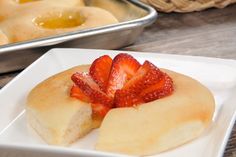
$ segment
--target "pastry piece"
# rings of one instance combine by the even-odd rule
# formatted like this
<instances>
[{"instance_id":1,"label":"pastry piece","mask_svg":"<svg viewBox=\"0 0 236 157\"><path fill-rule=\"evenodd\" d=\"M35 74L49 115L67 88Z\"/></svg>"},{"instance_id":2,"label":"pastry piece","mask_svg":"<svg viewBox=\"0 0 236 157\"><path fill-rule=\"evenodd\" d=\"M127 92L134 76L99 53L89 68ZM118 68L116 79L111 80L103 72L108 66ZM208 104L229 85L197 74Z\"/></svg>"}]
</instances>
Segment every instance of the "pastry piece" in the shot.
<instances>
[{"instance_id":1,"label":"pastry piece","mask_svg":"<svg viewBox=\"0 0 236 157\"><path fill-rule=\"evenodd\" d=\"M165 72L173 79L174 85L174 91L172 95L135 107L117 108L111 110L105 117L99 130L99 135L96 147L97 150L121 153L133 155L149 155L168 150L183 144L199 136L210 124L214 111L214 99L210 91L196 80L178 73L162 69Z\"/></svg>"},{"instance_id":2,"label":"pastry piece","mask_svg":"<svg viewBox=\"0 0 236 157\"><path fill-rule=\"evenodd\" d=\"M98 119L93 121L92 118L92 110L90 104L79 100L70 96L70 90L73 83L70 79L71 75L76 72L81 71L87 71L89 67L87 66L80 66L68 70L53 76L44 81L35 87L30 93L28 97L26 110L27 114L27 118L30 124L37 132L48 144L63 145L67 145L75 141L80 137L87 134L93 128L98 126L100 122Z\"/></svg>"},{"instance_id":3,"label":"pastry piece","mask_svg":"<svg viewBox=\"0 0 236 157\"><path fill-rule=\"evenodd\" d=\"M13 16L18 16L18 18L20 18L24 15L27 14L26 12L28 12L29 15L31 11L32 12L36 11L39 9L49 6L53 6L70 7L80 7L84 6L84 4L83 0L1 0L0 3L0 21L8 19ZM21 16L19 17L19 14L20 12Z\"/></svg>"},{"instance_id":4,"label":"pastry piece","mask_svg":"<svg viewBox=\"0 0 236 157\"><path fill-rule=\"evenodd\" d=\"M90 5L105 9L106 10L110 12L120 21L125 22L123 21L128 21L134 19L135 19L138 17L143 17L147 14L146 11L142 10L140 10L140 8L134 5L131 5L129 1L111 0L87 0L86 3L88 3Z\"/></svg>"},{"instance_id":5,"label":"pastry piece","mask_svg":"<svg viewBox=\"0 0 236 157\"><path fill-rule=\"evenodd\" d=\"M9 40L8 42L8 38L0 29L0 46L3 45L8 44Z\"/></svg>"},{"instance_id":6,"label":"pastry piece","mask_svg":"<svg viewBox=\"0 0 236 157\"><path fill-rule=\"evenodd\" d=\"M10 42L16 42L29 40L37 38L45 37L53 35L85 29L102 26L110 24L113 24L118 22L114 16L108 12L104 10L99 8L89 7L79 7L81 8L71 7L46 6L42 9L39 9L23 16L20 18L16 17L9 20L5 20L0 24L0 28L5 32L8 37Z\"/></svg>"}]
</instances>

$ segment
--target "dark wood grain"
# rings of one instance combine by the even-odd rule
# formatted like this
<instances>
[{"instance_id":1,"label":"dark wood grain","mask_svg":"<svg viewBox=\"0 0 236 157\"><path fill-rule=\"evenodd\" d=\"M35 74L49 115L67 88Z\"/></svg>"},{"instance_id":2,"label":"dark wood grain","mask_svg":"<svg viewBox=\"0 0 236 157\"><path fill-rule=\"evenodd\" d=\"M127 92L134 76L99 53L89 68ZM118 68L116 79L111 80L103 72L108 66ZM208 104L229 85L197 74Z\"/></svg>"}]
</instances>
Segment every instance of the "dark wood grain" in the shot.
<instances>
[{"instance_id":1,"label":"dark wood grain","mask_svg":"<svg viewBox=\"0 0 236 157\"><path fill-rule=\"evenodd\" d=\"M223 58L236 59L236 5L232 5L224 9L210 9L205 11L185 14L176 13L170 14L161 14L156 22L152 25L146 29L146 30L134 45L125 48L126 50L141 51L157 52L162 53L168 53L190 55L206 56Z\"/></svg>"},{"instance_id":2,"label":"dark wood grain","mask_svg":"<svg viewBox=\"0 0 236 157\"><path fill-rule=\"evenodd\" d=\"M6 73L1 75L0 73L0 89L5 85L17 75L19 75L17 74L21 71L14 71L16 72Z\"/></svg>"},{"instance_id":3,"label":"dark wood grain","mask_svg":"<svg viewBox=\"0 0 236 157\"><path fill-rule=\"evenodd\" d=\"M144 32L141 36L136 43L128 47L122 48L125 50L138 51L149 52L168 53L186 55L208 56L213 57L225 58L232 59L236 59L236 5L232 5L224 9L210 9L205 11L185 14L171 13L173 14L161 14L156 22L152 25L146 28ZM224 154L224 157L236 157L236 125L234 125L233 131L228 142L227 147ZM0 87L2 87L19 73L19 71L0 75ZM17 57L15 63L11 63L22 68L22 65L19 64L23 62L26 66L27 65L34 61L39 55L35 55L26 57L26 60L21 60L17 61Z\"/></svg>"}]
</instances>

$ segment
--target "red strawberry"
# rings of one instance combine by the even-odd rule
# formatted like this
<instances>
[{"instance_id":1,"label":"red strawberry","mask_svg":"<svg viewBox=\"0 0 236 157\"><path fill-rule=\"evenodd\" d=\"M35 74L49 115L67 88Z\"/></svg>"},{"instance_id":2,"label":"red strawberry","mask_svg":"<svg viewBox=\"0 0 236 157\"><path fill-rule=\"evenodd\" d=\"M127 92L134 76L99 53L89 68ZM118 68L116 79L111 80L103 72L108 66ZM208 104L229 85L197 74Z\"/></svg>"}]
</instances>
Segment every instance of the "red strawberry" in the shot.
<instances>
[{"instance_id":1,"label":"red strawberry","mask_svg":"<svg viewBox=\"0 0 236 157\"><path fill-rule=\"evenodd\" d=\"M90 98L92 104L93 103L100 103L105 105L112 106L113 102L113 99L109 97L103 92L101 91L99 87L94 81L91 76L86 73L74 73L71 78L74 83L79 87L84 94Z\"/></svg>"},{"instance_id":2,"label":"red strawberry","mask_svg":"<svg viewBox=\"0 0 236 157\"><path fill-rule=\"evenodd\" d=\"M138 70L132 78L126 83L122 89L123 90L128 90L128 92L137 93L139 93L144 89L154 84L159 81L163 74L155 65L148 61L145 61L141 67Z\"/></svg>"},{"instance_id":3,"label":"red strawberry","mask_svg":"<svg viewBox=\"0 0 236 157\"><path fill-rule=\"evenodd\" d=\"M105 117L105 116L108 112L110 109L111 108L107 106L99 103L94 104L96 103L92 103L91 105L93 114L95 116L101 117Z\"/></svg>"},{"instance_id":4,"label":"red strawberry","mask_svg":"<svg viewBox=\"0 0 236 157\"><path fill-rule=\"evenodd\" d=\"M169 94L173 91L172 81L168 75L162 72L154 65L148 61L145 61L143 65L139 68L137 72L133 77L133 78L128 81L121 90L117 90L115 94L115 100L114 100L116 107L123 107L134 106L143 103L152 101L160 98Z\"/></svg>"},{"instance_id":5,"label":"red strawberry","mask_svg":"<svg viewBox=\"0 0 236 157\"><path fill-rule=\"evenodd\" d=\"M74 85L73 85L70 92L70 96L78 99L85 102L89 102L87 103L91 102L90 98L84 94L78 86Z\"/></svg>"},{"instance_id":6,"label":"red strawberry","mask_svg":"<svg viewBox=\"0 0 236 157\"><path fill-rule=\"evenodd\" d=\"M166 74L164 73L161 80L157 83L148 88L143 90L139 95L142 99L143 100L145 101L143 102L149 102L154 100L159 99L166 96L170 95L173 91L174 90L173 86L173 82L171 78Z\"/></svg>"},{"instance_id":7,"label":"red strawberry","mask_svg":"<svg viewBox=\"0 0 236 157\"><path fill-rule=\"evenodd\" d=\"M110 75L109 74L109 79L106 92L110 97L114 97L114 95L117 89L121 89L128 80L132 78L132 77L140 67L140 63L130 55L129 54L119 53L113 60Z\"/></svg>"},{"instance_id":8,"label":"red strawberry","mask_svg":"<svg viewBox=\"0 0 236 157\"><path fill-rule=\"evenodd\" d=\"M116 107L128 107L135 106L139 104L144 103L144 101L134 93L130 93L128 90L124 90L120 89L122 90L117 90L115 94L114 102Z\"/></svg>"},{"instance_id":9,"label":"red strawberry","mask_svg":"<svg viewBox=\"0 0 236 157\"><path fill-rule=\"evenodd\" d=\"M96 59L92 64L90 68L89 74L90 74L93 79L99 86L102 91L105 92L108 81L108 78L109 76L112 63L112 58L107 55L103 55L105 56L102 56Z\"/></svg>"}]
</instances>

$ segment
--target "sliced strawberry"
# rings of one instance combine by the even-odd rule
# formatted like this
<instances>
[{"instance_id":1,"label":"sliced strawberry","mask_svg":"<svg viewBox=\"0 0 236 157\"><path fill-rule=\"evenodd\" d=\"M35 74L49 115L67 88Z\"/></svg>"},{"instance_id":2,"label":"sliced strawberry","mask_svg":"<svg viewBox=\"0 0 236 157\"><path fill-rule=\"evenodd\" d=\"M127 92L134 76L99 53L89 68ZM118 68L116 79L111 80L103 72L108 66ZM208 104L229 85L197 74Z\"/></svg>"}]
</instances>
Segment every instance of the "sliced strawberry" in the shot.
<instances>
[{"instance_id":1,"label":"sliced strawberry","mask_svg":"<svg viewBox=\"0 0 236 157\"><path fill-rule=\"evenodd\" d=\"M114 102L116 107L126 107L138 105L142 103L149 102L158 99L167 95L171 94L173 90L173 83L170 77L162 72L154 65L148 61L145 61L144 63L138 70L135 74L132 79L131 79L126 83L122 89L116 91L115 95L115 99Z\"/></svg>"},{"instance_id":2,"label":"sliced strawberry","mask_svg":"<svg viewBox=\"0 0 236 157\"><path fill-rule=\"evenodd\" d=\"M132 78L132 77L140 67L140 63L130 55L129 54L119 53L113 60L111 70L109 77L109 79L106 92L110 97L114 97L115 92L117 89L121 89L128 80Z\"/></svg>"},{"instance_id":3,"label":"sliced strawberry","mask_svg":"<svg viewBox=\"0 0 236 157\"><path fill-rule=\"evenodd\" d=\"M98 117L96 116L101 117L105 117L105 116L108 112L110 109L110 107L106 106L108 105L104 105L99 103L94 104L96 103L92 103L91 105L93 114L93 116Z\"/></svg>"},{"instance_id":4,"label":"sliced strawberry","mask_svg":"<svg viewBox=\"0 0 236 157\"><path fill-rule=\"evenodd\" d=\"M116 107L129 107L138 105L142 103L144 103L144 101L134 93L127 92L129 91L127 90L117 90L115 94L114 102Z\"/></svg>"},{"instance_id":5,"label":"sliced strawberry","mask_svg":"<svg viewBox=\"0 0 236 157\"><path fill-rule=\"evenodd\" d=\"M105 92L108 81L108 78L109 76L112 63L112 58L107 55L103 55L105 56L102 56L96 59L92 64L90 68L89 73L93 79L99 86L102 91Z\"/></svg>"},{"instance_id":6,"label":"sliced strawberry","mask_svg":"<svg viewBox=\"0 0 236 157\"><path fill-rule=\"evenodd\" d=\"M145 101L143 102L148 102L158 99L162 98L171 94L174 90L173 86L173 82L171 78L166 74L163 74L163 76L159 82L146 89L143 90L139 95L142 99L143 100Z\"/></svg>"},{"instance_id":7,"label":"sliced strawberry","mask_svg":"<svg viewBox=\"0 0 236 157\"><path fill-rule=\"evenodd\" d=\"M90 98L82 92L80 88L78 86L74 85L73 85L70 91L70 96L78 99L85 102L89 102L87 103L91 102Z\"/></svg>"},{"instance_id":8,"label":"sliced strawberry","mask_svg":"<svg viewBox=\"0 0 236 157\"><path fill-rule=\"evenodd\" d=\"M128 92L133 93L139 94L142 90L158 82L161 78L163 74L160 70L160 69L155 66L155 65L148 61L145 61L141 67L138 70L132 78L126 83L122 89L123 90L128 90Z\"/></svg>"},{"instance_id":9,"label":"sliced strawberry","mask_svg":"<svg viewBox=\"0 0 236 157\"><path fill-rule=\"evenodd\" d=\"M104 92L101 91L99 87L94 81L91 76L86 73L74 73L71 78L74 83L81 89L84 94L90 98L92 104L93 103L100 103L105 105L112 106L113 102L113 100L112 98L107 96Z\"/></svg>"}]
</instances>

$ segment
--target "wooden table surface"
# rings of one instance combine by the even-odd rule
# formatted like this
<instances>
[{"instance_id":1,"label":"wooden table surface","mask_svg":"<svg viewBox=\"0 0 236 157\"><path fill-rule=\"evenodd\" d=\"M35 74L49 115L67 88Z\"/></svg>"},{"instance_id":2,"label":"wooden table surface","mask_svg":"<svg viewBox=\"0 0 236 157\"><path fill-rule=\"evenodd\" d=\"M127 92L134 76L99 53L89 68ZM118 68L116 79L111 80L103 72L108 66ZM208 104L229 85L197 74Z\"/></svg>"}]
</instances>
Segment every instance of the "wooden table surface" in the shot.
<instances>
[{"instance_id":1,"label":"wooden table surface","mask_svg":"<svg viewBox=\"0 0 236 157\"><path fill-rule=\"evenodd\" d=\"M152 25L146 28L143 34L137 39L136 43L127 47L123 48L124 50L139 51L150 52L167 53L187 55L207 56L214 57L230 59L236 59L236 5L232 5L224 9L210 9L206 11L184 14L173 13L171 14L161 14L156 22ZM231 135L224 154L224 157L236 157L236 124ZM2 87L18 74L21 70L17 70L17 71L0 74L0 88ZM36 54L20 62L22 63L29 64L39 56L39 54ZM20 69L22 69L22 65L15 65L21 67ZM1 55L0 60L1 62Z\"/></svg>"}]
</instances>

